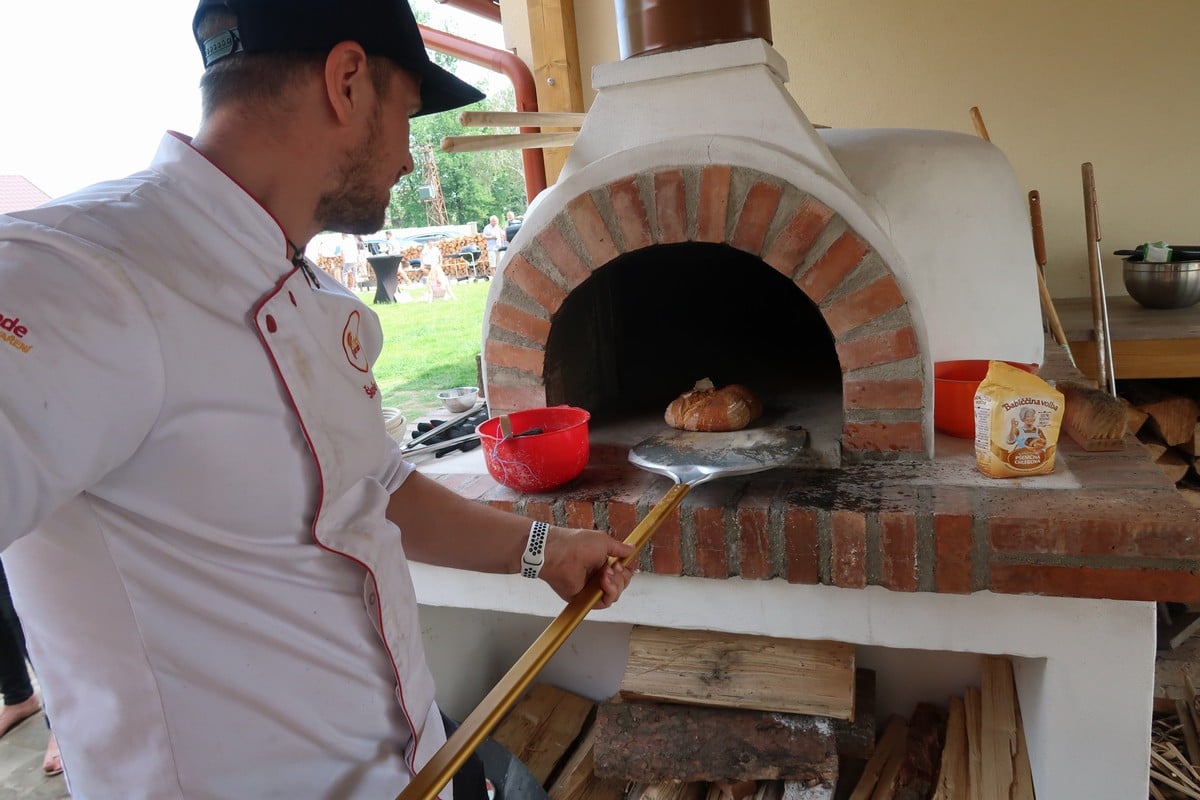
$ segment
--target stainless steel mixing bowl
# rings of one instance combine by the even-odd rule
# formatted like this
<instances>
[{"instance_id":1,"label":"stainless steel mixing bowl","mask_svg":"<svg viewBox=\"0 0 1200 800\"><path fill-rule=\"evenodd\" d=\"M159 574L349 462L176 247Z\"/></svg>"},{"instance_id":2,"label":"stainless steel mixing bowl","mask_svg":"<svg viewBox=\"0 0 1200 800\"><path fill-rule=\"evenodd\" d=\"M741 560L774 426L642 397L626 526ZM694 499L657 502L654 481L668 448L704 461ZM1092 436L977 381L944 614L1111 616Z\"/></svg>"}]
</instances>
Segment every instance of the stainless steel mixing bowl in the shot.
<instances>
[{"instance_id":1,"label":"stainless steel mixing bowl","mask_svg":"<svg viewBox=\"0 0 1200 800\"><path fill-rule=\"evenodd\" d=\"M1126 289L1137 302L1149 308L1164 309L1188 307L1200 301L1200 261L1182 261L1159 263L1138 261L1126 258L1124 262L1123 276Z\"/></svg>"}]
</instances>

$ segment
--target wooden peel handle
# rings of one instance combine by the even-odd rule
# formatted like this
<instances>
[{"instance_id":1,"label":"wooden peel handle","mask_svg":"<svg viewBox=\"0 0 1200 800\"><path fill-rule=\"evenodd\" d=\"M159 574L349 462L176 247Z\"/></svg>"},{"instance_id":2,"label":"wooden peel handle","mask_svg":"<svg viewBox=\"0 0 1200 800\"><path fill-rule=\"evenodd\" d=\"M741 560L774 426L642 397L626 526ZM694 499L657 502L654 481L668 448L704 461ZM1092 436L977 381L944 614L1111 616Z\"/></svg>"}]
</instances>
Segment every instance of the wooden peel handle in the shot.
<instances>
[{"instance_id":1,"label":"wooden peel handle","mask_svg":"<svg viewBox=\"0 0 1200 800\"><path fill-rule=\"evenodd\" d=\"M970 113L977 135L986 141L991 142L990 138L979 108L974 106L970 108Z\"/></svg>"},{"instance_id":2,"label":"wooden peel handle","mask_svg":"<svg viewBox=\"0 0 1200 800\"><path fill-rule=\"evenodd\" d=\"M516 662L397 797L396 800L432 800L494 728L602 596L598 573L586 588L577 594ZM619 561L627 568L631 567L644 546L669 513L679 505L690 490L690 484L682 483L673 486L626 538L625 542L634 548L634 553Z\"/></svg>"},{"instance_id":3,"label":"wooden peel handle","mask_svg":"<svg viewBox=\"0 0 1200 800\"><path fill-rule=\"evenodd\" d=\"M1040 193L1036 190L1032 190L1028 194L1035 259L1039 267L1046 267L1047 261L1043 222L1040 199Z\"/></svg>"},{"instance_id":4,"label":"wooden peel handle","mask_svg":"<svg viewBox=\"0 0 1200 800\"><path fill-rule=\"evenodd\" d=\"M580 112L512 112L490 111L466 111L460 113L459 120L461 124L467 127L555 127L580 128L587 114Z\"/></svg>"}]
</instances>

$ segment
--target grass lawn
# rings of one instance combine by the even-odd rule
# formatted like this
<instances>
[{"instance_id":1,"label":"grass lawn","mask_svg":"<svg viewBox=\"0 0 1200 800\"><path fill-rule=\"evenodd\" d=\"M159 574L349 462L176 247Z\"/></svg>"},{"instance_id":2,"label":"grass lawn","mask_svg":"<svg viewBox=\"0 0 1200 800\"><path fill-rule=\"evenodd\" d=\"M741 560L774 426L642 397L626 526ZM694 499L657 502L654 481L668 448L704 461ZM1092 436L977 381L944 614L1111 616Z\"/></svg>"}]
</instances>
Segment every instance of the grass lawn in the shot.
<instances>
[{"instance_id":1,"label":"grass lawn","mask_svg":"<svg viewBox=\"0 0 1200 800\"><path fill-rule=\"evenodd\" d=\"M471 386L477 383L476 356L482 347L482 320L490 283L482 281L471 283L453 283L452 289L457 299L425 302L426 289L416 290L414 302L372 306L374 292L360 293L360 297L379 315L384 333L384 345L373 372L382 394L382 405L399 408L410 420L441 406L435 394L440 390L464 385Z\"/></svg>"}]
</instances>

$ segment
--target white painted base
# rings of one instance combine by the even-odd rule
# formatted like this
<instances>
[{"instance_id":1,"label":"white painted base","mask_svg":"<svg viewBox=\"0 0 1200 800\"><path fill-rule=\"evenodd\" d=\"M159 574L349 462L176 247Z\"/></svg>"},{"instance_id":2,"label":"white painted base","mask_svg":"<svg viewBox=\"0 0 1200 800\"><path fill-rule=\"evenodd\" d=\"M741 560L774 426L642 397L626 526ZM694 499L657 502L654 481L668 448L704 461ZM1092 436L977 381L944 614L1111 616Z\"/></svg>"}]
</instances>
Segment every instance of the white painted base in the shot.
<instances>
[{"instance_id":1,"label":"white painted base","mask_svg":"<svg viewBox=\"0 0 1200 800\"><path fill-rule=\"evenodd\" d=\"M908 716L918 699L940 703L978 681L978 655L1001 654L1012 656L1038 798L1128 799L1146 797L1155 659L1155 608L1153 603L1000 595L984 592L968 596L896 593L876 587L861 590L732 579L716 585L713 580L639 575L616 607L591 614L538 678L599 701L615 693L624 665L630 624L725 631L804 639L829 639L858 644L858 665L877 670L879 722L893 712ZM480 575L415 564L413 570L423 615L425 640L444 709L453 716L464 717L565 605L542 583L511 576Z\"/></svg>"}]
</instances>

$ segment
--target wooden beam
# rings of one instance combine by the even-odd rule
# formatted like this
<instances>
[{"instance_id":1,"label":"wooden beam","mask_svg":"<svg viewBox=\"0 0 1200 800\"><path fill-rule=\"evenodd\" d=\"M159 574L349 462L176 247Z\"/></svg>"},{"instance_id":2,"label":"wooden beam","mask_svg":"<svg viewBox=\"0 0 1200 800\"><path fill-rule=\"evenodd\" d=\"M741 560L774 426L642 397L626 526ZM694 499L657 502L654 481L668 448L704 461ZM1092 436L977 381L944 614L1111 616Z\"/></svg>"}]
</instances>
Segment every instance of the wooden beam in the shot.
<instances>
[{"instance_id":1,"label":"wooden beam","mask_svg":"<svg viewBox=\"0 0 1200 800\"><path fill-rule=\"evenodd\" d=\"M542 112L584 112L582 83L579 67L578 47L574 7L574 0L526 0L530 29L532 68L537 88L538 110ZM548 183L555 183L569 153L569 147L544 150Z\"/></svg>"},{"instance_id":2,"label":"wooden beam","mask_svg":"<svg viewBox=\"0 0 1200 800\"><path fill-rule=\"evenodd\" d=\"M1200 376L1200 347L1195 339L1144 339L1140 340L1114 340L1112 344L1116 379L1184 378ZM1095 379L1095 360L1096 352L1094 340L1070 341L1070 346L1080 370L1089 378Z\"/></svg>"}]
</instances>

